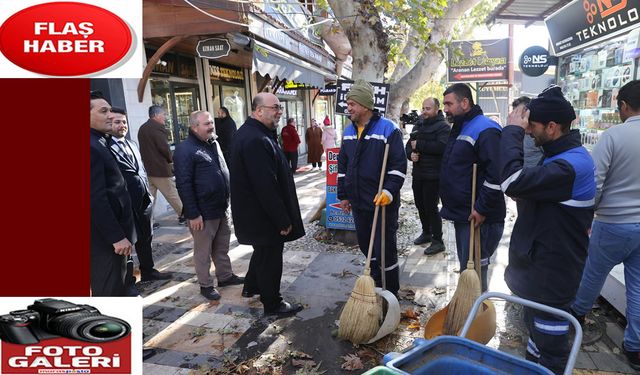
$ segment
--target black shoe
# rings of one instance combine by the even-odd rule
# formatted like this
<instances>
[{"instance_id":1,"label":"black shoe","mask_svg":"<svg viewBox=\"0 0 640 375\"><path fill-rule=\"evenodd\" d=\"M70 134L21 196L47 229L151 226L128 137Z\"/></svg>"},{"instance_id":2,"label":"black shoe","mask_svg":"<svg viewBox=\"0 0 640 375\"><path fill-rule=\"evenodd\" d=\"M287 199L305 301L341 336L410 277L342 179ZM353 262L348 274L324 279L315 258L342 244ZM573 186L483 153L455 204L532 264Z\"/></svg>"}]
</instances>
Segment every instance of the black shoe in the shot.
<instances>
[{"instance_id":1,"label":"black shoe","mask_svg":"<svg viewBox=\"0 0 640 375\"><path fill-rule=\"evenodd\" d=\"M424 254L427 255L434 255L444 251L445 247L442 241L443 240L434 239L429 247L428 247L424 250Z\"/></svg>"},{"instance_id":2,"label":"black shoe","mask_svg":"<svg viewBox=\"0 0 640 375\"><path fill-rule=\"evenodd\" d=\"M234 274L232 274L232 275L229 279L222 281L218 281L218 287L222 287L234 285L240 285L244 284L244 277L240 277Z\"/></svg>"},{"instance_id":3,"label":"black shoe","mask_svg":"<svg viewBox=\"0 0 640 375\"><path fill-rule=\"evenodd\" d=\"M253 289L247 289L245 286L242 291L242 297L247 298L251 298L255 296L260 294L259 291L257 291Z\"/></svg>"},{"instance_id":4,"label":"black shoe","mask_svg":"<svg viewBox=\"0 0 640 375\"><path fill-rule=\"evenodd\" d=\"M579 315L572 309L574 308L569 308L569 312L572 316L576 318L580 325L584 327L585 321L585 315Z\"/></svg>"},{"instance_id":5,"label":"black shoe","mask_svg":"<svg viewBox=\"0 0 640 375\"><path fill-rule=\"evenodd\" d=\"M141 274L141 281L148 281L163 280L167 280L172 278L172 273L168 272L161 272L157 270L154 269L151 273L147 274Z\"/></svg>"},{"instance_id":6,"label":"black shoe","mask_svg":"<svg viewBox=\"0 0 640 375\"><path fill-rule=\"evenodd\" d=\"M187 219L184 216L180 216L178 219L179 226L180 225L185 225L186 227L187 223Z\"/></svg>"},{"instance_id":7,"label":"black shoe","mask_svg":"<svg viewBox=\"0 0 640 375\"><path fill-rule=\"evenodd\" d=\"M432 241L432 235L430 234L423 233L413 241L414 245L417 245L424 244Z\"/></svg>"},{"instance_id":8,"label":"black shoe","mask_svg":"<svg viewBox=\"0 0 640 375\"><path fill-rule=\"evenodd\" d=\"M213 286L210 287L200 287L200 291L201 295L202 295L209 300L219 300L222 296L215 290Z\"/></svg>"},{"instance_id":9,"label":"black shoe","mask_svg":"<svg viewBox=\"0 0 640 375\"><path fill-rule=\"evenodd\" d=\"M623 341L622 347L629 364L632 368L636 370L640 370L640 352L636 351L627 351L625 347Z\"/></svg>"},{"instance_id":10,"label":"black shoe","mask_svg":"<svg viewBox=\"0 0 640 375\"><path fill-rule=\"evenodd\" d=\"M152 227L154 228L152 229L158 229L160 227L160 223L156 222L154 222Z\"/></svg>"},{"instance_id":11,"label":"black shoe","mask_svg":"<svg viewBox=\"0 0 640 375\"><path fill-rule=\"evenodd\" d=\"M300 311L304 308L301 304L297 303L291 304L285 301L282 301L279 307L273 310L269 310L265 309L264 311L264 315L273 315L282 316L293 315Z\"/></svg>"}]
</instances>

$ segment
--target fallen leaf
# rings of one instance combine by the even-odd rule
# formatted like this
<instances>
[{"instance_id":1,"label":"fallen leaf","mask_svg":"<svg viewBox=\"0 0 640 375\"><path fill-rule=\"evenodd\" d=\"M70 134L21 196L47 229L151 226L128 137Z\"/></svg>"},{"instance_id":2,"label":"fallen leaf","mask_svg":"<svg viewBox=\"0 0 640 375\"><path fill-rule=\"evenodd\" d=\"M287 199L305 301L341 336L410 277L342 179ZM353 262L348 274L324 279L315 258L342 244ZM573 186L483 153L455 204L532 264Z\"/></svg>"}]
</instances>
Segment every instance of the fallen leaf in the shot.
<instances>
[{"instance_id":1,"label":"fallen leaf","mask_svg":"<svg viewBox=\"0 0 640 375\"><path fill-rule=\"evenodd\" d=\"M416 311L410 308L409 308L402 312L402 318L411 319L409 320L414 320L419 318L419 313L416 313Z\"/></svg>"},{"instance_id":2,"label":"fallen leaf","mask_svg":"<svg viewBox=\"0 0 640 375\"><path fill-rule=\"evenodd\" d=\"M340 357L345 361L341 366L341 368L349 371L360 370L364 368L364 366L360 358L355 354L347 354L347 355Z\"/></svg>"},{"instance_id":3,"label":"fallen leaf","mask_svg":"<svg viewBox=\"0 0 640 375\"><path fill-rule=\"evenodd\" d=\"M301 368L306 367L312 367L316 365L315 361L311 360L304 360L296 359L292 359L292 365L295 367Z\"/></svg>"},{"instance_id":4,"label":"fallen leaf","mask_svg":"<svg viewBox=\"0 0 640 375\"><path fill-rule=\"evenodd\" d=\"M291 358L302 359L313 359L313 357L312 356L300 351L291 351L289 354Z\"/></svg>"},{"instance_id":5,"label":"fallen leaf","mask_svg":"<svg viewBox=\"0 0 640 375\"><path fill-rule=\"evenodd\" d=\"M421 328L422 327L419 321L418 322L414 322L408 325L407 328L413 330L417 330Z\"/></svg>"}]
</instances>

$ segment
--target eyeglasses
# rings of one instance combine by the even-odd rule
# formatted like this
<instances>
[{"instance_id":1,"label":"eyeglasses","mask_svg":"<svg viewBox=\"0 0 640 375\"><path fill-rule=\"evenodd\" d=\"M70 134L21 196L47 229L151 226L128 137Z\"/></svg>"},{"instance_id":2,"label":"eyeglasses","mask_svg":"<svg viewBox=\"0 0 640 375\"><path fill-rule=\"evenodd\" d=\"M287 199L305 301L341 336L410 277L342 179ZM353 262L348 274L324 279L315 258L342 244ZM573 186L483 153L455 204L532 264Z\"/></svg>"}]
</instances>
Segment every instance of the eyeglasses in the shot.
<instances>
[{"instance_id":1,"label":"eyeglasses","mask_svg":"<svg viewBox=\"0 0 640 375\"><path fill-rule=\"evenodd\" d=\"M277 105L269 106L263 105L259 107L264 107L269 108L277 112L279 111L283 111L284 107L282 105L276 104Z\"/></svg>"}]
</instances>

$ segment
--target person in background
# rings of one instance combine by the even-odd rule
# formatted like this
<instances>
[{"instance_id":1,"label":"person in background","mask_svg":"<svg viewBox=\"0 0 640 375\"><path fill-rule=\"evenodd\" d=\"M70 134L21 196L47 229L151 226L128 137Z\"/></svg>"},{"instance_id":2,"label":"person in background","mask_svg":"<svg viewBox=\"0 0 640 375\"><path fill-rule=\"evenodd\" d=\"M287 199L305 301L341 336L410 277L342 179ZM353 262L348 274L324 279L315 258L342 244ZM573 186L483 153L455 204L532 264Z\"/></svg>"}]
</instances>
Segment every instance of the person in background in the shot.
<instances>
[{"instance_id":1,"label":"person in background","mask_svg":"<svg viewBox=\"0 0 640 375\"><path fill-rule=\"evenodd\" d=\"M450 128L439 108L439 101L435 98L428 98L423 101L421 118L413 129L405 148L407 158L413 162L413 178L412 187L415 201L422 227L422 232L419 237L414 240L414 244L418 245L431 242L430 246L424 250L424 255L433 255L445 250L442 229L442 220L439 214L438 206L439 196L439 184L442 156L449 136Z\"/></svg>"},{"instance_id":2,"label":"person in background","mask_svg":"<svg viewBox=\"0 0 640 375\"><path fill-rule=\"evenodd\" d=\"M312 164L313 170L321 170L322 166L322 162L321 159L323 151L322 138L322 129L318 125L315 119L311 119L311 127L307 130L305 134L305 138L308 150L308 162Z\"/></svg>"},{"instance_id":3,"label":"person in background","mask_svg":"<svg viewBox=\"0 0 640 375\"><path fill-rule=\"evenodd\" d=\"M331 124L327 115L325 118L322 136L322 143L324 150L336 147L336 133L335 129Z\"/></svg>"},{"instance_id":4,"label":"person in background","mask_svg":"<svg viewBox=\"0 0 640 375\"><path fill-rule=\"evenodd\" d=\"M113 107L112 111L114 116L112 129L110 133L112 138L110 149L126 182L127 190L131 198L137 239L135 243L135 250L139 263L141 281L167 280L172 277L171 273L165 272L160 272L154 268L154 262L152 252L152 240L153 236L152 225L152 200L146 174L137 145L126 138L129 129L125 110ZM132 272L128 271L130 279L135 283ZM130 290L135 291L135 287L130 284Z\"/></svg>"},{"instance_id":5,"label":"person in background","mask_svg":"<svg viewBox=\"0 0 640 375\"><path fill-rule=\"evenodd\" d=\"M118 166L109 149L111 142L109 132L112 131L114 115L111 110L111 106L100 92L91 92L90 105L90 222L91 229L90 242L90 284L92 296L124 296L128 294L125 285L127 259L132 250L132 243L136 242L134 219L130 196L127 190L126 182Z\"/></svg>"},{"instance_id":6,"label":"person in background","mask_svg":"<svg viewBox=\"0 0 640 375\"><path fill-rule=\"evenodd\" d=\"M355 81L346 97L347 109L352 123L346 127L338 159L337 194L343 212L353 212L359 248L367 256L372 226L376 226L378 231L375 240L371 262L371 274L377 287L382 287L382 272L385 272L386 289L397 296L400 287L399 280L399 267L397 255L397 235L400 200L400 190L404 182L407 167L402 140L402 132L395 123L381 116L374 108L373 86L362 79ZM381 228L381 214L377 223L373 222L375 206L388 206L381 212L385 212L386 228ZM381 230L385 231L385 253L381 254ZM389 146L386 170L382 171L386 145ZM378 193L381 172L385 174L382 192ZM382 257L385 261L385 270L381 271Z\"/></svg>"},{"instance_id":7,"label":"person in background","mask_svg":"<svg viewBox=\"0 0 640 375\"><path fill-rule=\"evenodd\" d=\"M593 160L582 144L579 130L570 130L571 124L576 117L573 107L563 96L560 87L552 86L530 101L528 110L522 103L508 115L508 125L503 130L500 151L501 188L509 196L522 200L522 209L514 225L509 246L509 262L505 271L505 280L510 290L519 297L567 311L576 294L587 255L588 234L593 216L593 208L596 191ZM558 316L524 306L524 320L529 332L526 356L528 360L541 364L558 375L563 373L569 354L569 322ZM523 168L523 140L524 136L533 136L536 146L543 146L545 158L542 163L534 167Z\"/></svg>"},{"instance_id":8,"label":"person in background","mask_svg":"<svg viewBox=\"0 0 640 375\"><path fill-rule=\"evenodd\" d=\"M233 274L231 262L228 254L231 232L228 215L228 209L230 192L229 183L229 172L220 147L215 138L213 117L207 111L193 111L189 117L189 134L186 140L177 145L174 157L177 189L184 204L185 216L188 220L188 225L194 241L194 253L193 258L201 295L210 301L222 298L215 288L210 272L211 263L213 259L218 287L244 284L244 278Z\"/></svg>"},{"instance_id":9,"label":"person in background","mask_svg":"<svg viewBox=\"0 0 640 375\"><path fill-rule=\"evenodd\" d=\"M301 238L305 233L291 168L277 140L277 128L283 109L277 97L270 93L259 93L252 100L252 114L239 129L233 140L231 150L231 202L235 234L240 244L250 245L254 248L245 280L242 297L251 297L259 293L265 315L290 315L302 310L303 306L297 303L289 303L282 298L280 291L283 263L283 253L284 243Z\"/></svg>"},{"instance_id":10,"label":"person in background","mask_svg":"<svg viewBox=\"0 0 640 375\"><path fill-rule=\"evenodd\" d=\"M470 221L474 220L476 228L480 227L481 248L482 292L488 289L488 269L491 257L497 248L503 233L506 210L504 196L500 188L499 149L502 128L495 122L484 116L481 108L474 104L470 87L462 83L455 83L445 90L443 104L445 113L454 121L443 156L439 190L443 206L440 212L442 218L453 221L455 230L457 252L461 271L466 269L469 256ZM477 164L476 199L473 207L471 203L472 193L472 172L474 163Z\"/></svg>"},{"instance_id":11,"label":"person in background","mask_svg":"<svg viewBox=\"0 0 640 375\"><path fill-rule=\"evenodd\" d=\"M217 136L216 140L221 148L226 162L229 163L229 150L232 139L237 130L236 124L232 117L230 116L229 111L226 107L220 107L217 112L217 117L215 120L215 133Z\"/></svg>"},{"instance_id":12,"label":"person in background","mask_svg":"<svg viewBox=\"0 0 640 375\"><path fill-rule=\"evenodd\" d=\"M588 255L579 288L571 308L573 314L582 322L600 293L606 279L613 267L620 263L624 264L624 278L627 305L626 314L627 325L624 332L623 349L630 366L636 370L640 370L640 176L637 164L640 159L640 148L638 142L640 138L640 80L634 80L626 84L620 89L617 97L618 111L623 124L617 125L606 130L600 137L592 152L596 167L595 217L589 242Z\"/></svg>"},{"instance_id":13,"label":"person in background","mask_svg":"<svg viewBox=\"0 0 640 375\"><path fill-rule=\"evenodd\" d=\"M296 124L294 118L287 118L286 126L282 129L281 134L283 144L282 148L291 169L292 173L296 173L298 161L298 146L301 142L299 135L296 129Z\"/></svg>"},{"instance_id":14,"label":"person in background","mask_svg":"<svg viewBox=\"0 0 640 375\"><path fill-rule=\"evenodd\" d=\"M149 106L149 120L140 127L138 134L138 138L142 160L147 173L150 191L155 203L157 191L159 190L172 207L178 217L179 224L186 225L186 220L182 215L182 203L178 194L173 176L172 165L173 163L171 151L168 142L168 134L165 127L166 117L166 111L161 106L155 105Z\"/></svg>"},{"instance_id":15,"label":"person in background","mask_svg":"<svg viewBox=\"0 0 640 375\"><path fill-rule=\"evenodd\" d=\"M323 121L323 125L325 126L329 126L331 125L331 121L328 115L325 115L325 117Z\"/></svg>"}]
</instances>

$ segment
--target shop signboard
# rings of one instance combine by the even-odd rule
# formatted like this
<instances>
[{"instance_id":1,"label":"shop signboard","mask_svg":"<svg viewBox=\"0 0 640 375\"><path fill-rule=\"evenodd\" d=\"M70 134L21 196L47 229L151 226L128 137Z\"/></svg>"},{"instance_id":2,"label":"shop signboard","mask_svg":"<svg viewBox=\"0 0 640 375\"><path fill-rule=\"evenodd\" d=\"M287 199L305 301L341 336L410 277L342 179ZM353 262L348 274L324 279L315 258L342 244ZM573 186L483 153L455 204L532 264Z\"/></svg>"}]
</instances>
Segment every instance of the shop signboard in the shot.
<instances>
[{"instance_id":1,"label":"shop signboard","mask_svg":"<svg viewBox=\"0 0 640 375\"><path fill-rule=\"evenodd\" d=\"M548 17L545 21L550 37L554 55L562 56L626 32L640 25L640 3L636 0L575 0Z\"/></svg>"},{"instance_id":2,"label":"shop signboard","mask_svg":"<svg viewBox=\"0 0 640 375\"><path fill-rule=\"evenodd\" d=\"M448 51L448 82L452 83L459 82L476 82L503 81L508 79L509 65L508 61L509 53L509 38L504 39L457 41L451 42Z\"/></svg>"},{"instance_id":3,"label":"shop signboard","mask_svg":"<svg viewBox=\"0 0 640 375\"><path fill-rule=\"evenodd\" d=\"M557 65L557 58L550 55L546 49L540 46L531 46L524 51L520 57L519 62L520 70L526 75L532 77L536 77L545 73L550 65Z\"/></svg>"},{"instance_id":4,"label":"shop signboard","mask_svg":"<svg viewBox=\"0 0 640 375\"><path fill-rule=\"evenodd\" d=\"M230 52L230 45L228 39L216 38L210 38L198 41L196 48L196 51L199 57L202 58L215 59L223 57L228 56Z\"/></svg>"},{"instance_id":5,"label":"shop signboard","mask_svg":"<svg viewBox=\"0 0 640 375\"><path fill-rule=\"evenodd\" d=\"M340 207L340 202L337 197L337 186L338 164L337 160L339 154L340 148L332 148L326 150L326 161L327 165L326 180L326 228L330 229L355 230L355 225L353 217L351 213L344 213Z\"/></svg>"},{"instance_id":6,"label":"shop signboard","mask_svg":"<svg viewBox=\"0 0 640 375\"><path fill-rule=\"evenodd\" d=\"M386 111L388 100L390 85L381 83L370 82L374 90L374 109L378 111L383 117ZM346 96L348 93L354 81L348 80L338 80L337 85L337 96L335 112L342 115L348 115L347 110Z\"/></svg>"},{"instance_id":7,"label":"shop signboard","mask_svg":"<svg viewBox=\"0 0 640 375\"><path fill-rule=\"evenodd\" d=\"M324 88L319 90L319 95L326 96L331 96L336 94L337 90L337 89L336 85L328 85Z\"/></svg>"}]
</instances>

